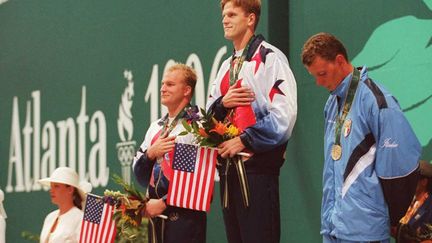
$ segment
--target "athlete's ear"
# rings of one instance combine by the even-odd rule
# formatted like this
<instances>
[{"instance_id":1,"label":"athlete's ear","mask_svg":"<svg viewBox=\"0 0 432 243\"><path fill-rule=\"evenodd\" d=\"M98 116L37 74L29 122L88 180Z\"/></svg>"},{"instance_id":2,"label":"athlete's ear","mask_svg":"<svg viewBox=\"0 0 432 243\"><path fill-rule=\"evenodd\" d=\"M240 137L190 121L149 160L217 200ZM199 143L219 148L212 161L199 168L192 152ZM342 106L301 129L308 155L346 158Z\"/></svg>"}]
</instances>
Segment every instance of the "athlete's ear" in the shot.
<instances>
[{"instance_id":1,"label":"athlete's ear","mask_svg":"<svg viewBox=\"0 0 432 243\"><path fill-rule=\"evenodd\" d=\"M193 96L191 95L192 93L192 87L188 85L185 86L184 95L185 97L189 96Z\"/></svg>"},{"instance_id":2,"label":"athlete's ear","mask_svg":"<svg viewBox=\"0 0 432 243\"><path fill-rule=\"evenodd\" d=\"M250 27L254 27L256 22L256 15L254 13L250 13L248 16L248 26Z\"/></svg>"},{"instance_id":3,"label":"athlete's ear","mask_svg":"<svg viewBox=\"0 0 432 243\"><path fill-rule=\"evenodd\" d=\"M335 58L335 62L340 65L342 65L348 63L348 59L347 61L344 56L341 54L337 54Z\"/></svg>"}]
</instances>

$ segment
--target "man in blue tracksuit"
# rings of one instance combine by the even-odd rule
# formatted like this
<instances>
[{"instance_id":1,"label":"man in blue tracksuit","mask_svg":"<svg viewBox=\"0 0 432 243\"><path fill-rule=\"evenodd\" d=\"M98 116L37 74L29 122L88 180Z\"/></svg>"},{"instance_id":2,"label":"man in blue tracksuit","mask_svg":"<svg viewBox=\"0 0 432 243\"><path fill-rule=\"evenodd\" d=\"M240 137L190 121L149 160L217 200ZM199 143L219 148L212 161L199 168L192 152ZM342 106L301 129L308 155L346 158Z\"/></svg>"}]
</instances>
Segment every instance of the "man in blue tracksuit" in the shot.
<instances>
[{"instance_id":1,"label":"man in blue tracksuit","mask_svg":"<svg viewBox=\"0 0 432 243\"><path fill-rule=\"evenodd\" d=\"M387 91L369 78L366 67L355 68L348 60L347 53L342 43L333 36L326 33L320 33L311 37L303 46L302 61L309 73L316 78L316 83L326 88L331 92L324 109L325 126L324 149L323 193L321 223L321 232L324 242L340 243L357 242L390 242L390 228L396 226L411 202L415 189L419 172L419 159L421 152L421 146L399 106L396 99Z\"/></svg>"}]
</instances>

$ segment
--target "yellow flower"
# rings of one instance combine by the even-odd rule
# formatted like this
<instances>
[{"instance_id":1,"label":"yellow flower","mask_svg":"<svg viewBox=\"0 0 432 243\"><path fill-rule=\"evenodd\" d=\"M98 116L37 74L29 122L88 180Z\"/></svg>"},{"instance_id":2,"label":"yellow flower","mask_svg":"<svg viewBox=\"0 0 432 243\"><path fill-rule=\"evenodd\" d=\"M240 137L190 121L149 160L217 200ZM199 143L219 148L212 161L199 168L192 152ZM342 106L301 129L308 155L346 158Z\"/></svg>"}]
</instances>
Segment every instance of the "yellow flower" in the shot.
<instances>
[{"instance_id":1,"label":"yellow flower","mask_svg":"<svg viewBox=\"0 0 432 243\"><path fill-rule=\"evenodd\" d=\"M129 222L133 221L131 217L125 214L122 215L122 220L125 222Z\"/></svg>"},{"instance_id":2,"label":"yellow flower","mask_svg":"<svg viewBox=\"0 0 432 243\"><path fill-rule=\"evenodd\" d=\"M130 199L127 200L125 204L126 204L127 209L137 209L141 204L142 203L138 200Z\"/></svg>"},{"instance_id":3,"label":"yellow flower","mask_svg":"<svg viewBox=\"0 0 432 243\"><path fill-rule=\"evenodd\" d=\"M138 222L134 221L136 220L131 219L130 223L134 226L136 227L139 226Z\"/></svg>"},{"instance_id":4,"label":"yellow flower","mask_svg":"<svg viewBox=\"0 0 432 243\"><path fill-rule=\"evenodd\" d=\"M238 128L235 126L231 124L228 128L226 132L229 137L234 137L238 136L240 132Z\"/></svg>"}]
</instances>

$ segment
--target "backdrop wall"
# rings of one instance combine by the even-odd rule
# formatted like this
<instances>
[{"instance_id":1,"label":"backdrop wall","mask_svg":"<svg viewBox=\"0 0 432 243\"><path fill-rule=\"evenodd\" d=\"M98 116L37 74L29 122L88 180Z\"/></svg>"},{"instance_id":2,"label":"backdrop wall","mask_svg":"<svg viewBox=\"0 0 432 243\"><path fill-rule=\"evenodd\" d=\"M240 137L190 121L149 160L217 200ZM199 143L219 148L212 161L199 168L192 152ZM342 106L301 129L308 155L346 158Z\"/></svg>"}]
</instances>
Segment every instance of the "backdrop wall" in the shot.
<instances>
[{"instance_id":1,"label":"backdrop wall","mask_svg":"<svg viewBox=\"0 0 432 243\"><path fill-rule=\"evenodd\" d=\"M194 101L200 106L204 106L209 81L213 79L220 64L232 51L232 45L223 38L219 1L138 1L134 0L78 1L46 0L41 1L3 0L0 4L0 170L0 187L5 193L5 207L8 214L7 225L7 242L23 242L20 233L25 230L39 234L46 214L55 208L50 202L49 194L35 182L39 179L49 175L54 168L63 165L75 168L83 179L88 179L93 185L95 193L101 195L105 189L117 189L110 179L114 173L128 178L129 168L125 165L141 142L150 122L161 115L159 94L160 82L164 70L175 61L184 62L196 68L199 78ZM372 68L371 76L386 85L398 98L426 151L425 158L430 162L432 130L427 126L432 117L431 48L432 11L426 1L374 1L350 2L335 0L325 2L272 0L263 2L262 16L258 31L287 54L297 80L299 111L297 123L287 150L287 160L281 172L281 194L282 242L320 242L319 230L321 190L322 148L322 109L328 94L323 88L318 88L299 62L302 43L311 35L321 31L332 32L345 42L356 65L366 65ZM226 242L220 209L218 184L208 221L208 242Z\"/></svg>"}]
</instances>

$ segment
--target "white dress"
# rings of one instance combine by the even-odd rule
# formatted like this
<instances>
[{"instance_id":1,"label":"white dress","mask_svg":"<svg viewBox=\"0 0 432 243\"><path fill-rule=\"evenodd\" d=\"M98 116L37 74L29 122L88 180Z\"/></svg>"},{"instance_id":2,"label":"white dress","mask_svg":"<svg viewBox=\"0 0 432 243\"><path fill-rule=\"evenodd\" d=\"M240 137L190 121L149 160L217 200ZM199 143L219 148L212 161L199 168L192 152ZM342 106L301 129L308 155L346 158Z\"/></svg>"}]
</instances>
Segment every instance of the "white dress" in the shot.
<instances>
[{"instance_id":1,"label":"white dress","mask_svg":"<svg viewBox=\"0 0 432 243\"><path fill-rule=\"evenodd\" d=\"M4 218L1 214L0 217L0 243L5 243L6 241L5 242L6 227L6 223Z\"/></svg>"},{"instance_id":2,"label":"white dress","mask_svg":"<svg viewBox=\"0 0 432 243\"><path fill-rule=\"evenodd\" d=\"M80 231L83 217L83 213L79 208L73 207L67 212L59 216L59 210L55 210L46 216L42 230L40 236L40 243L75 243L79 241ZM58 222L55 231L50 234L50 230L58 217Z\"/></svg>"}]
</instances>

